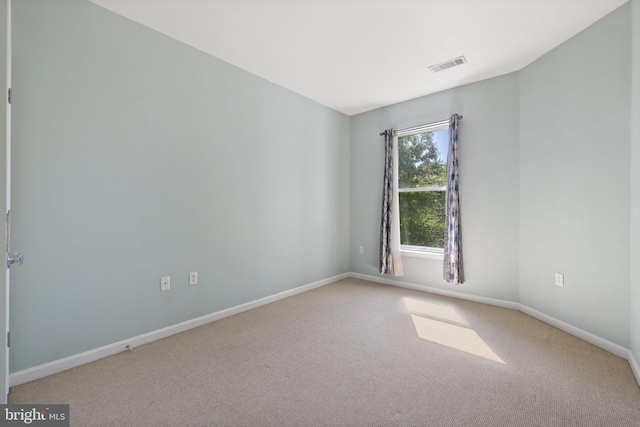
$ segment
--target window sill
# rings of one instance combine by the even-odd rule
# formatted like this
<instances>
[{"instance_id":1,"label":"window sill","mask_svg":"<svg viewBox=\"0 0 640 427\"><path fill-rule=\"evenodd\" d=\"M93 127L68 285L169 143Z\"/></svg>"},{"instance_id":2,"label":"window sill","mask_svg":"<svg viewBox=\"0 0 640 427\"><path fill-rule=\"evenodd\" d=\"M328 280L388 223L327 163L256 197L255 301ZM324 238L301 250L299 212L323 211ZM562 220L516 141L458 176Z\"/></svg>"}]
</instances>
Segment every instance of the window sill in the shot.
<instances>
[{"instance_id":1,"label":"window sill","mask_svg":"<svg viewBox=\"0 0 640 427\"><path fill-rule=\"evenodd\" d=\"M444 260L444 254L442 253L429 251L425 251L411 250L401 249L401 256L413 257L420 258L429 259Z\"/></svg>"}]
</instances>

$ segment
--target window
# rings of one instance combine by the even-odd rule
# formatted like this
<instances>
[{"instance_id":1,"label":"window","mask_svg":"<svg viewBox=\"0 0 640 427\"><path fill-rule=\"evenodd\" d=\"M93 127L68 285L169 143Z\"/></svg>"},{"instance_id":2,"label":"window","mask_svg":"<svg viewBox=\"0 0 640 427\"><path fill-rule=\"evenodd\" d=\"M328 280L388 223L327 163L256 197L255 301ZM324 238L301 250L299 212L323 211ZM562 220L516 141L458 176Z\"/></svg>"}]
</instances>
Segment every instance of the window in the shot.
<instances>
[{"instance_id":1,"label":"window","mask_svg":"<svg viewBox=\"0 0 640 427\"><path fill-rule=\"evenodd\" d=\"M429 125L398 131L398 179L401 251L406 255L442 257L444 244L444 230L446 206L446 172L449 137L448 132L448 120Z\"/></svg>"}]
</instances>

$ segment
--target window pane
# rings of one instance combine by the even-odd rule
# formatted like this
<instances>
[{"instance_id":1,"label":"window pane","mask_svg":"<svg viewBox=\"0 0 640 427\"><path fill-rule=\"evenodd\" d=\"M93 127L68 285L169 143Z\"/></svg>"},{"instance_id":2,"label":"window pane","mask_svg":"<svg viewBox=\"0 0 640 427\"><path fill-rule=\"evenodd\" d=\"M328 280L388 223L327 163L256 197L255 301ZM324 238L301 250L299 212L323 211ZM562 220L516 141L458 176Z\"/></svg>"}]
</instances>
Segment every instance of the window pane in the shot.
<instances>
[{"instance_id":1,"label":"window pane","mask_svg":"<svg viewBox=\"0 0 640 427\"><path fill-rule=\"evenodd\" d=\"M428 192L405 192L399 193L400 217L400 226L401 244L406 245L421 246L437 248L444 248L444 243L445 191L430 191Z\"/></svg>"},{"instance_id":2,"label":"window pane","mask_svg":"<svg viewBox=\"0 0 640 427\"><path fill-rule=\"evenodd\" d=\"M436 131L398 137L399 161L399 188L436 187L442 187L446 185L446 163L448 143L448 129L444 129Z\"/></svg>"}]
</instances>

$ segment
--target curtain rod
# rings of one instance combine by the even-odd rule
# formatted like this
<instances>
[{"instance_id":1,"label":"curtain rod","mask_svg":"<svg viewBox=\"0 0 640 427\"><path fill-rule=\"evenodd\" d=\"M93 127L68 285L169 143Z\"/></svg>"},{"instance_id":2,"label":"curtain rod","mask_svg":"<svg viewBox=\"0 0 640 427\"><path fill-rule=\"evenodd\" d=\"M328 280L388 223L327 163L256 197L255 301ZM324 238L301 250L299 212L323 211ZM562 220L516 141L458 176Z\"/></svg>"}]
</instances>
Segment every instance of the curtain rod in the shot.
<instances>
[{"instance_id":1,"label":"curtain rod","mask_svg":"<svg viewBox=\"0 0 640 427\"><path fill-rule=\"evenodd\" d=\"M435 122L414 127L397 130L397 132L405 132L410 131L414 129L418 129L424 127L426 127L439 124L443 122L447 122L450 120L444 120L446 121L439 122ZM458 115L458 119L461 120L463 119L463 115ZM384 135L386 131L387 130L380 132L380 136Z\"/></svg>"}]
</instances>

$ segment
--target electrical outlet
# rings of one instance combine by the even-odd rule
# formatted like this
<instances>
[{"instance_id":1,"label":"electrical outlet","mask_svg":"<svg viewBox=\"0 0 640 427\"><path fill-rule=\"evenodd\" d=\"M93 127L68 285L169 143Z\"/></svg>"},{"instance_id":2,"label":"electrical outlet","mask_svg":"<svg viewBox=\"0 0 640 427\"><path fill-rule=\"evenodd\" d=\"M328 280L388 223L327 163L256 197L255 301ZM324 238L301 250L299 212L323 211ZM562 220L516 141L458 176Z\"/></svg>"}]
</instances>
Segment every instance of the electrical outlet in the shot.
<instances>
[{"instance_id":1,"label":"electrical outlet","mask_svg":"<svg viewBox=\"0 0 640 427\"><path fill-rule=\"evenodd\" d=\"M564 287L564 274L560 273L556 273L555 276L555 282L556 286L563 287Z\"/></svg>"},{"instance_id":2,"label":"electrical outlet","mask_svg":"<svg viewBox=\"0 0 640 427\"><path fill-rule=\"evenodd\" d=\"M359 247L359 252L360 254L364 254L364 247L362 246Z\"/></svg>"},{"instance_id":3,"label":"electrical outlet","mask_svg":"<svg viewBox=\"0 0 640 427\"><path fill-rule=\"evenodd\" d=\"M162 277L160 281L160 290L162 291L166 291L170 290L170 277L168 276L166 277Z\"/></svg>"},{"instance_id":4,"label":"electrical outlet","mask_svg":"<svg viewBox=\"0 0 640 427\"><path fill-rule=\"evenodd\" d=\"M195 285L197 285L198 281L198 273L196 272L190 272L189 275L189 284L190 286Z\"/></svg>"}]
</instances>

